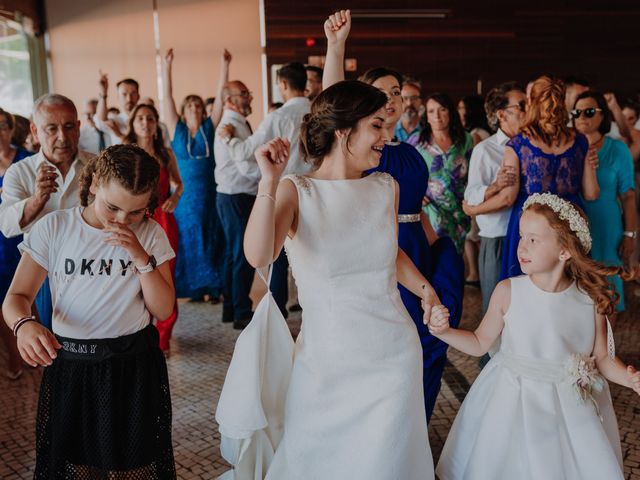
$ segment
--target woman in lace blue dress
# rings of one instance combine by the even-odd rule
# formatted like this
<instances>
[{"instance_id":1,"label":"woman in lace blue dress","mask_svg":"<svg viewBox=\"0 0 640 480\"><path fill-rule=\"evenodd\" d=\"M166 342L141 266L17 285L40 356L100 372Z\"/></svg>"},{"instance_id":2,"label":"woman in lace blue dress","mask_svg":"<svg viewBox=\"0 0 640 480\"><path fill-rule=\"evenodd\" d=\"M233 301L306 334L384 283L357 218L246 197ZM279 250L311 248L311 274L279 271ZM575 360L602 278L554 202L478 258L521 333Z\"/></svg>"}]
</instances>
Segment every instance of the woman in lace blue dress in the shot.
<instances>
[{"instance_id":1,"label":"woman in lace blue dress","mask_svg":"<svg viewBox=\"0 0 640 480\"><path fill-rule=\"evenodd\" d=\"M211 115L207 116L202 98L196 95L188 95L184 100L178 114L172 92L172 72L173 52L171 48L165 56L163 64L164 89L165 99L163 112L184 186L184 193L174 213L177 221L180 239L175 272L176 297L189 297L195 299L200 299L207 295L214 301L218 299L222 289L224 239L216 208L216 186L214 174L215 165L214 152L215 125L219 122L222 112L221 94L217 95ZM232 57L225 51L222 63L219 94L228 76L228 67Z\"/></svg>"},{"instance_id":2,"label":"woman in lace blue dress","mask_svg":"<svg viewBox=\"0 0 640 480\"><path fill-rule=\"evenodd\" d=\"M422 203L429 180L429 171L423 158L414 146L401 142L387 142L384 148L379 166L366 173L381 172L390 174L400 185L398 241L399 246L409 257L421 273L429 280L440 300L449 309L451 322L458 324L461 316L464 285L464 263L451 239L445 235L439 239L422 208ZM420 298L398 284L403 303L415 323L423 349L423 379L424 397L427 421L430 420L439 391L446 358L447 345L430 334L422 321L423 313ZM330 26L325 23L325 32L328 38L328 49L323 78L323 89L344 79L343 62L344 47L350 28L351 23L349 11L341 11L329 17ZM383 91L387 96L385 128L389 139L393 137L394 129L402 113L401 85L403 77L397 72L384 68L374 68L364 73L359 79ZM337 29L332 30L331 22Z\"/></svg>"},{"instance_id":3,"label":"woman in lace blue dress","mask_svg":"<svg viewBox=\"0 0 640 480\"><path fill-rule=\"evenodd\" d=\"M517 247L520 239L519 222L524 202L528 196L534 193L552 193L581 206L580 194L587 200L598 199L599 189L596 175L597 159L595 152L590 152L587 138L568 127L569 118L564 105L564 86L561 81L544 76L534 81L528 103L525 123L520 133L508 141L503 164L514 168L518 179L514 185L506 188L485 202L473 207L465 204L465 211L472 216L503 208L513 207L504 245L500 280L522 274L517 256Z\"/></svg>"}]
</instances>

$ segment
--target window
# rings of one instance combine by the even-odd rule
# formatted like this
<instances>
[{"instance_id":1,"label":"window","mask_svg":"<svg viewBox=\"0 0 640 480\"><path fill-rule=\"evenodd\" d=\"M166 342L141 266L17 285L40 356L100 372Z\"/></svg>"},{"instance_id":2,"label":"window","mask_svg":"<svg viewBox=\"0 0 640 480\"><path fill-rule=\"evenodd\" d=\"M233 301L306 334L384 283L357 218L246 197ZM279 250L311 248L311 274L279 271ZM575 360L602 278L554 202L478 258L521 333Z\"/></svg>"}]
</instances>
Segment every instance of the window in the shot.
<instances>
[{"instance_id":1,"label":"window","mask_svg":"<svg viewBox=\"0 0 640 480\"><path fill-rule=\"evenodd\" d=\"M31 67L28 35L21 24L15 21L0 17L0 107L10 112L29 117L34 100L31 76Z\"/></svg>"}]
</instances>

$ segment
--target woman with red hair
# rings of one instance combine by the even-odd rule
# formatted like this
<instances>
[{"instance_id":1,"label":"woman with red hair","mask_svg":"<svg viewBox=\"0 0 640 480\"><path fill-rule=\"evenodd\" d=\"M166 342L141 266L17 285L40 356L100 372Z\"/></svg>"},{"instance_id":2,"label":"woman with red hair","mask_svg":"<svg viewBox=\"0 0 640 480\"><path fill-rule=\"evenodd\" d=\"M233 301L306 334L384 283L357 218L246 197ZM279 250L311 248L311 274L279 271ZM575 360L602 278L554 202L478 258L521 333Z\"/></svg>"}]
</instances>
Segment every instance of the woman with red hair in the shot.
<instances>
[{"instance_id":1,"label":"woman with red hair","mask_svg":"<svg viewBox=\"0 0 640 480\"><path fill-rule=\"evenodd\" d=\"M514 185L505 188L498 194L476 206L463 205L468 215L477 215L501 209L513 207L505 241L502 260L501 279L522 275L517 256L517 248L520 237L519 222L524 202L528 196L534 193L551 193L581 205L580 193L585 200L596 200L600 194L596 174L598 159L595 151L590 150L587 138L569 127L569 117L564 105L565 89L561 81L543 75L534 82L528 101L525 122L520 133L508 141L503 164L516 170L516 181Z\"/></svg>"}]
</instances>

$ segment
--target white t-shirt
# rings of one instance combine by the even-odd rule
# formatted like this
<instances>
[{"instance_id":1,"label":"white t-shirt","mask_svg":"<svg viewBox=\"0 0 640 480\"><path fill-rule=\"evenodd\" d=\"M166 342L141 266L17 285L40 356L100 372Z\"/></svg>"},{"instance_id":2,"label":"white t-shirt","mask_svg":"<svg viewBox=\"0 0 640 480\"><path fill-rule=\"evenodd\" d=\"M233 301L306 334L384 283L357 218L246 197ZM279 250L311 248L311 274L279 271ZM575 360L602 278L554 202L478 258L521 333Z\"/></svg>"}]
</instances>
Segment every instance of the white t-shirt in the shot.
<instances>
[{"instance_id":1,"label":"white t-shirt","mask_svg":"<svg viewBox=\"0 0 640 480\"><path fill-rule=\"evenodd\" d=\"M33 260L48 271L53 305L52 330L60 336L81 339L113 338L134 333L147 326L151 320L151 315L144 302L140 280L133 270L129 255L124 248L108 245L103 242L110 234L87 224L81 217L82 206L48 214L34 225L28 237L18 246L21 252L28 253ZM130 227L148 254L155 257L158 265L172 259L175 255L163 230L157 222L148 219Z\"/></svg>"}]
</instances>

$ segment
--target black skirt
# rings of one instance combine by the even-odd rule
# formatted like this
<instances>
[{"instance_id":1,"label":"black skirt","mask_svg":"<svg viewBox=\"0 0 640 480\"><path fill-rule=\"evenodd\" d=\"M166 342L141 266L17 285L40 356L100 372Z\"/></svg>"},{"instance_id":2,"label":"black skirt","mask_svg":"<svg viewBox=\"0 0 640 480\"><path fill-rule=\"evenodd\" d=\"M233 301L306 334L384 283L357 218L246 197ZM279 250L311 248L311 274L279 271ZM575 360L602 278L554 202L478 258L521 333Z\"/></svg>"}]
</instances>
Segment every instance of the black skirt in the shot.
<instances>
[{"instance_id":1,"label":"black skirt","mask_svg":"<svg viewBox=\"0 0 640 480\"><path fill-rule=\"evenodd\" d=\"M81 340L57 337L63 347L50 367L45 368L40 390L36 428L36 466L34 479L71 479L78 480L117 479L121 480L176 479L176 474L171 439L171 404L166 364L164 356L159 348L157 330L151 325L136 333L113 339Z\"/></svg>"}]
</instances>

